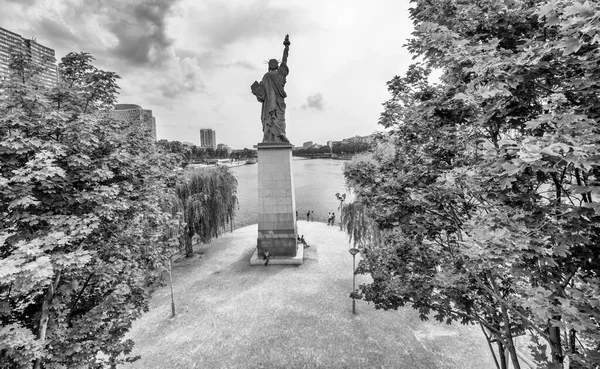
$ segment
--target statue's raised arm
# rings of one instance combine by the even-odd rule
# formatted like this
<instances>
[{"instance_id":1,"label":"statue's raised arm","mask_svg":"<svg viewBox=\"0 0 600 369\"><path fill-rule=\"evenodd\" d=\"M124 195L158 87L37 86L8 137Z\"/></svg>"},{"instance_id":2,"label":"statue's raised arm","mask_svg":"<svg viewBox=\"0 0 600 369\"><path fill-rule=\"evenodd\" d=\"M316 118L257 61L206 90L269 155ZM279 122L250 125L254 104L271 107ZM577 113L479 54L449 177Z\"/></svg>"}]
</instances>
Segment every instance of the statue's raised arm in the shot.
<instances>
[{"instance_id":1,"label":"statue's raised arm","mask_svg":"<svg viewBox=\"0 0 600 369\"><path fill-rule=\"evenodd\" d=\"M287 64L287 60L289 51L289 45L291 44L289 40L289 35L286 35L283 43L284 47L284 49L281 64Z\"/></svg>"}]
</instances>

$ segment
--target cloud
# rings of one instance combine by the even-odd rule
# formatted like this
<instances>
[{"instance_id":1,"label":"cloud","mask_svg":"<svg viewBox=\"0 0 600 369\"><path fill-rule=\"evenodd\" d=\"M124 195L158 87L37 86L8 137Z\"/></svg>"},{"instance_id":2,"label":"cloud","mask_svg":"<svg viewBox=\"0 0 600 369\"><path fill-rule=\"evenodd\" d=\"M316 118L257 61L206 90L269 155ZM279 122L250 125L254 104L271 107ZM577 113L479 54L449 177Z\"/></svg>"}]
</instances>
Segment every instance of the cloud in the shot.
<instances>
[{"instance_id":1,"label":"cloud","mask_svg":"<svg viewBox=\"0 0 600 369\"><path fill-rule=\"evenodd\" d=\"M79 36L74 33L63 23L50 18L42 18L39 22L34 24L34 34L43 35L45 38L53 40L52 45L53 48L59 47L69 47L74 44L81 44L83 40Z\"/></svg>"},{"instance_id":2,"label":"cloud","mask_svg":"<svg viewBox=\"0 0 600 369\"><path fill-rule=\"evenodd\" d=\"M15 19L8 19L16 32L27 38L27 34L36 35L52 48L73 51L85 50L92 53L100 59L112 59L121 67L134 67L160 65L167 62L174 40L169 37L167 31L168 21L172 15L172 8L181 0L136 0L104 2L100 1L72 0L53 0L17 2L13 0L0 0L0 8L5 8L1 1L12 1L6 5L18 3L22 7L27 7L27 12L22 16L23 24L18 26ZM0 14L0 24L7 19Z\"/></svg>"},{"instance_id":3,"label":"cloud","mask_svg":"<svg viewBox=\"0 0 600 369\"><path fill-rule=\"evenodd\" d=\"M4 0L7 1L9 3L15 3L22 6L27 7L31 6L35 4L36 0Z\"/></svg>"},{"instance_id":4,"label":"cloud","mask_svg":"<svg viewBox=\"0 0 600 369\"><path fill-rule=\"evenodd\" d=\"M201 71L195 59L196 58L173 58L166 67L164 73L160 73L160 81L159 88L163 96L170 99L174 99L185 93L192 92L203 92L205 88L205 85L201 77Z\"/></svg>"},{"instance_id":5,"label":"cloud","mask_svg":"<svg viewBox=\"0 0 600 369\"><path fill-rule=\"evenodd\" d=\"M106 27L117 38L117 45L112 48L112 52L123 61L135 66L151 64L160 64L165 62L167 50L174 42L166 35L166 17L170 14L170 10L177 0L159 0L141 1L132 2L116 2L112 8L103 8L108 16Z\"/></svg>"},{"instance_id":6,"label":"cloud","mask_svg":"<svg viewBox=\"0 0 600 369\"><path fill-rule=\"evenodd\" d=\"M241 2L235 5L223 0L206 0L191 3L183 16L192 27L189 31L198 36L200 42L211 48L221 49L238 42L266 36L280 35L283 40L284 33L292 33L308 25L298 22L306 12L295 9L290 6L280 7L275 6L268 0L258 0L250 2Z\"/></svg>"},{"instance_id":7,"label":"cloud","mask_svg":"<svg viewBox=\"0 0 600 369\"><path fill-rule=\"evenodd\" d=\"M302 109L312 109L322 111L324 108L325 102L321 94L320 93L316 93L307 97L307 101L303 104L301 106Z\"/></svg>"},{"instance_id":8,"label":"cloud","mask_svg":"<svg viewBox=\"0 0 600 369\"><path fill-rule=\"evenodd\" d=\"M248 60L238 60L232 63L222 63L221 61L222 57L218 53L212 52L197 52L190 50L186 49L176 48L175 52L178 57L186 58L195 58L199 66L204 69L225 68L239 68L251 70L255 70L259 68Z\"/></svg>"},{"instance_id":9,"label":"cloud","mask_svg":"<svg viewBox=\"0 0 600 369\"><path fill-rule=\"evenodd\" d=\"M226 67L243 68L243 69L254 70L258 70L257 66L250 62L246 60L239 60L233 63L225 64Z\"/></svg>"},{"instance_id":10,"label":"cloud","mask_svg":"<svg viewBox=\"0 0 600 369\"><path fill-rule=\"evenodd\" d=\"M139 91L135 98L142 101L147 100L166 106L172 106L172 100L180 98L185 94L204 91L205 85L202 76L202 65L207 66L212 65L213 53L178 50L174 47L174 41L167 33L167 24L173 8L179 0L132 0L125 2L114 2L108 5L97 2L93 3L83 2L74 3L72 7L63 10L63 15L67 14L69 19L86 19L81 23L72 26L83 31L93 26L99 35L90 46L93 55L110 70L116 70L123 78L124 87ZM137 81L138 86L132 85L132 81Z\"/></svg>"}]
</instances>

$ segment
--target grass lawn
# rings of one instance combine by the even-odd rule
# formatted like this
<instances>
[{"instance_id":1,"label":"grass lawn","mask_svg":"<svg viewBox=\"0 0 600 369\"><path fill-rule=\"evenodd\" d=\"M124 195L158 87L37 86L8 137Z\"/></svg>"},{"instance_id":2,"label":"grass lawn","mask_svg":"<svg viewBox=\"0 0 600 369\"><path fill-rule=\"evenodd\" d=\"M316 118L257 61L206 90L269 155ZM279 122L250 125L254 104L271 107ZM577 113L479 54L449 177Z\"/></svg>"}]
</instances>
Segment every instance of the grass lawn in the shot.
<instances>
[{"instance_id":1,"label":"grass lawn","mask_svg":"<svg viewBox=\"0 0 600 369\"><path fill-rule=\"evenodd\" d=\"M476 326L446 325L431 321L421 322L415 310L408 308L397 311L380 311L363 301L356 301L357 315L352 314L350 294L352 287L352 259L345 234L338 228L321 223L298 221L299 233L304 235L310 247L306 249L302 266L249 266L249 259L256 245L257 225L251 225L226 234L209 245L198 249L202 257L181 260L174 264L173 275L177 316L172 318L169 286L159 289L152 298L150 311L137 321L128 336L136 342L133 354L140 355L142 359L124 368L409 368L494 368L494 364L480 329ZM357 276L357 285L368 281L368 276Z\"/></svg>"}]
</instances>

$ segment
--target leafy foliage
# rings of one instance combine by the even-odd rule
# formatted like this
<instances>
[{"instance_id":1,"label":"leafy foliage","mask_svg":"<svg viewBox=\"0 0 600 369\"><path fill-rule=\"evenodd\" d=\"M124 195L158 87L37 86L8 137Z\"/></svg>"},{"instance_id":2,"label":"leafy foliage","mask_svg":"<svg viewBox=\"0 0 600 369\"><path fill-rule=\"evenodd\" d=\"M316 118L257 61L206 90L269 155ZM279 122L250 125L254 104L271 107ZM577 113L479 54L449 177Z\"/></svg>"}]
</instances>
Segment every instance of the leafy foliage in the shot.
<instances>
[{"instance_id":1,"label":"leafy foliage","mask_svg":"<svg viewBox=\"0 0 600 369\"><path fill-rule=\"evenodd\" d=\"M239 158L240 156L246 158L250 156L250 150L244 149L241 153L246 155L242 156L238 152L236 156L234 153L228 154L226 149L203 148L189 143L177 141L169 141L162 139L157 142L158 146L164 151L178 155L184 163L197 162L201 162L209 158L221 158L234 157Z\"/></svg>"},{"instance_id":2,"label":"leafy foliage","mask_svg":"<svg viewBox=\"0 0 600 369\"><path fill-rule=\"evenodd\" d=\"M63 58L59 66L63 80L59 86L49 91L37 84L30 74L31 67L27 58L16 54L11 63L12 78L1 85L0 114L0 304L0 368L90 368L115 367L118 363L135 359L128 357L134 342L122 339L134 320L148 308L148 298L153 288L161 282L161 273L165 266L167 251L177 245L176 237L168 237L166 231L175 219L161 207L169 190L167 183L174 183L173 157L157 152L146 131L110 117L106 110L116 101L117 77L113 72L100 71L91 65L92 57L85 53L72 53Z\"/></svg>"},{"instance_id":3,"label":"leafy foliage","mask_svg":"<svg viewBox=\"0 0 600 369\"><path fill-rule=\"evenodd\" d=\"M200 241L205 243L218 236L228 224L232 224L238 202L236 194L237 188L237 180L226 167L216 167L199 171L194 171L176 187L176 195L173 199L173 210L181 214L184 226L181 232L181 243L187 257L192 256L193 252L192 237L197 236Z\"/></svg>"},{"instance_id":4,"label":"leafy foliage","mask_svg":"<svg viewBox=\"0 0 600 369\"><path fill-rule=\"evenodd\" d=\"M411 13L416 28L407 47L421 61L411 66L404 77L395 76L387 85L393 98L386 102L379 122L390 131L378 137L378 147L370 154L356 157L344 172L357 197L355 205L371 220L355 221L349 231L362 246L364 258L358 269L373 276L373 283L360 287L360 294L380 308L393 309L409 304L420 310L423 320L432 314L440 321L479 322L497 341L500 349L509 349L513 367L519 367L513 336L527 332L536 340L533 344L540 366L561 368L567 355L572 367L599 367L600 338L600 209L598 205L600 161L597 148L600 141L599 49L600 7L595 3L566 1L486 1L431 0L415 1ZM432 85L428 79L433 67L442 72L439 83ZM365 232L354 229L367 226L373 221L379 232ZM550 359L540 354L545 343L552 351Z\"/></svg>"},{"instance_id":5,"label":"leafy foliage","mask_svg":"<svg viewBox=\"0 0 600 369\"><path fill-rule=\"evenodd\" d=\"M356 154L370 150L373 146L372 141L373 141L372 136L357 136L345 139L341 141L334 141L331 147L327 146L320 146L314 145L307 148L296 148L292 151L294 156L308 156L322 154L333 154L346 156Z\"/></svg>"}]
</instances>

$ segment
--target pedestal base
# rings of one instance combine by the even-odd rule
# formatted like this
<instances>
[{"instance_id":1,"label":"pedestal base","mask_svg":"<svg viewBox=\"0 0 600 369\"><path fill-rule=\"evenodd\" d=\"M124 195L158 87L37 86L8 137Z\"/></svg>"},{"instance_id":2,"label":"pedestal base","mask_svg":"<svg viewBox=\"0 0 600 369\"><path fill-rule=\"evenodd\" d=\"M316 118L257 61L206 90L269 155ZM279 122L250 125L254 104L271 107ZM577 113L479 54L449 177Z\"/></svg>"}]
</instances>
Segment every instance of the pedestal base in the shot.
<instances>
[{"instance_id":1,"label":"pedestal base","mask_svg":"<svg viewBox=\"0 0 600 369\"><path fill-rule=\"evenodd\" d=\"M258 222L257 257L262 259L267 250L272 261L284 258L295 258L298 252L297 237L295 197L292 167L292 145L288 143L262 143L255 146L258 150L258 205L259 209ZM289 262L294 265L297 262Z\"/></svg>"},{"instance_id":2,"label":"pedestal base","mask_svg":"<svg viewBox=\"0 0 600 369\"><path fill-rule=\"evenodd\" d=\"M298 245L298 249L296 255L293 257L280 257L282 256L274 257L270 257L269 262L267 266L274 265L299 265L303 264L303 257L304 249L302 245ZM264 257L258 255L258 249L256 249L253 254L250 260L250 266L264 266L265 262Z\"/></svg>"}]
</instances>

